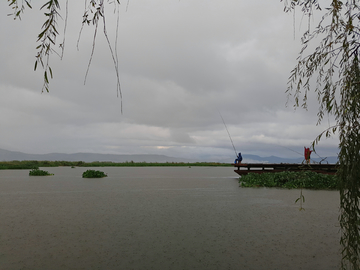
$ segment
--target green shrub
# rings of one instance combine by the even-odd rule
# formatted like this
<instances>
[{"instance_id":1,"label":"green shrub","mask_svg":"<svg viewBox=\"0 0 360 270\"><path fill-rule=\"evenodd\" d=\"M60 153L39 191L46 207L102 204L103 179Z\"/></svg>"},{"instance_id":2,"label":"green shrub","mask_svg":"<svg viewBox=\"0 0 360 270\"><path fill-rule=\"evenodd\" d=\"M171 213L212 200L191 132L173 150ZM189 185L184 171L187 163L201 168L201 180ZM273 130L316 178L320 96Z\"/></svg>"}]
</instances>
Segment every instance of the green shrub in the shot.
<instances>
[{"instance_id":1,"label":"green shrub","mask_svg":"<svg viewBox=\"0 0 360 270\"><path fill-rule=\"evenodd\" d=\"M29 176L45 176L54 175L49 173L49 172L38 169L34 169L29 172Z\"/></svg>"},{"instance_id":2,"label":"green shrub","mask_svg":"<svg viewBox=\"0 0 360 270\"><path fill-rule=\"evenodd\" d=\"M90 170L85 171L82 175L83 178L98 178L107 177L107 176L104 172L100 171Z\"/></svg>"},{"instance_id":3,"label":"green shrub","mask_svg":"<svg viewBox=\"0 0 360 270\"><path fill-rule=\"evenodd\" d=\"M329 175L317 173L309 171L303 171L299 172L290 172L268 173L257 174L255 173L250 173L246 175L241 176L239 182L241 187L278 187L291 189L292 188L322 189L338 189L338 180L336 175Z\"/></svg>"}]
</instances>

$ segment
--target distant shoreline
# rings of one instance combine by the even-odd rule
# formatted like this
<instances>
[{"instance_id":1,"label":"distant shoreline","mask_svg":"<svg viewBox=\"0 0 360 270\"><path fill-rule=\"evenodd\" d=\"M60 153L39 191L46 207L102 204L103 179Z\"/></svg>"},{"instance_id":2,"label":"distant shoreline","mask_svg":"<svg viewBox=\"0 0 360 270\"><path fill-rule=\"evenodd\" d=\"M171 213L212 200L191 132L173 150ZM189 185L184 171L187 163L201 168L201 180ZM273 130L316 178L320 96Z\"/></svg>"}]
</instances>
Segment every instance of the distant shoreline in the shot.
<instances>
[{"instance_id":1,"label":"distant shoreline","mask_svg":"<svg viewBox=\"0 0 360 270\"><path fill-rule=\"evenodd\" d=\"M203 166L218 167L232 167L233 165L229 163L209 162L132 162L134 161L127 162L93 161L95 162L72 161L43 161L31 160L19 161L13 160L15 161L6 161L0 162L0 170L4 170L23 169L35 169L41 167L172 167L170 166L179 167Z\"/></svg>"}]
</instances>

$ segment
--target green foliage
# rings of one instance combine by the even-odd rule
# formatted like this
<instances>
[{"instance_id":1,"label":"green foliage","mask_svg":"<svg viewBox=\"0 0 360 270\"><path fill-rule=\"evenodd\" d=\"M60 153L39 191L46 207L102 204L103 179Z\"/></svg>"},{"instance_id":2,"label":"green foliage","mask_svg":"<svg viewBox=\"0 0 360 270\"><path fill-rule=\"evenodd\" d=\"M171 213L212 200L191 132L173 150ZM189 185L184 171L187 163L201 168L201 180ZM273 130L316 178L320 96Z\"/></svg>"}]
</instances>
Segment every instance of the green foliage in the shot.
<instances>
[{"instance_id":1,"label":"green foliage","mask_svg":"<svg viewBox=\"0 0 360 270\"><path fill-rule=\"evenodd\" d=\"M23 13L25 9L24 1L28 7L31 8L32 8L29 1L27 0L22 0L21 4L18 3L18 0L7 0L9 5L13 11L13 13L12 14L8 14L8 16L10 16L12 15L16 20L17 18L21 19L21 13Z\"/></svg>"},{"instance_id":2,"label":"green foliage","mask_svg":"<svg viewBox=\"0 0 360 270\"><path fill-rule=\"evenodd\" d=\"M46 171L37 169L34 169L29 172L29 176L46 176L53 175Z\"/></svg>"},{"instance_id":3,"label":"green foliage","mask_svg":"<svg viewBox=\"0 0 360 270\"><path fill-rule=\"evenodd\" d=\"M293 189L294 188L319 189L329 189L333 190L338 188L338 178L334 175L319 174L314 172L308 171L304 171L302 172L290 172L268 173L256 174L258 173L250 173L246 175L241 176L239 182L241 187L273 187Z\"/></svg>"},{"instance_id":4,"label":"green foliage","mask_svg":"<svg viewBox=\"0 0 360 270\"><path fill-rule=\"evenodd\" d=\"M296 204L299 200L300 202L300 206L299 210L302 211L300 210L305 210L302 206L302 205L305 201L305 198L303 194L302 195L302 190L301 188L299 199L298 197L295 201Z\"/></svg>"},{"instance_id":5,"label":"green foliage","mask_svg":"<svg viewBox=\"0 0 360 270\"><path fill-rule=\"evenodd\" d=\"M167 162L163 163L153 162L154 163L148 162L135 162L132 161L128 162L119 163L111 162L97 162L85 163L80 166L87 167L179 167L198 166L219 167L233 167L233 165L228 163L206 162L184 163L186 162Z\"/></svg>"},{"instance_id":6,"label":"green foliage","mask_svg":"<svg viewBox=\"0 0 360 270\"><path fill-rule=\"evenodd\" d=\"M38 165L31 162L25 164L21 162L17 161L14 161L10 162L0 162L0 170L4 170L6 169L10 170L25 169L38 169L39 166Z\"/></svg>"},{"instance_id":7,"label":"green foliage","mask_svg":"<svg viewBox=\"0 0 360 270\"><path fill-rule=\"evenodd\" d=\"M182 162L151 163L145 162L125 162L121 163L111 162L99 162L99 161L87 163L82 161L74 161L76 162L68 161L9 161L5 162L0 162L0 169L33 169L41 167L57 167L61 166L80 167L152 167L156 166L158 167L181 166L196 166L219 167L232 167L232 164L227 163L207 162L186 163Z\"/></svg>"},{"instance_id":8,"label":"green foliage","mask_svg":"<svg viewBox=\"0 0 360 270\"><path fill-rule=\"evenodd\" d=\"M96 170L88 170L86 171L82 174L83 179L84 178L100 178L107 177L107 176L104 172Z\"/></svg>"},{"instance_id":9,"label":"green foliage","mask_svg":"<svg viewBox=\"0 0 360 270\"><path fill-rule=\"evenodd\" d=\"M295 96L295 106L299 106L299 99L302 95L302 106L306 108L307 104L307 94L311 88L317 93L319 103L318 122L320 123L324 115L331 114L335 116L336 124L323 132L315 139L313 146L318 143L322 135L329 136L338 131L340 140L339 147L339 170L338 174L340 193L340 218L342 254L341 269L360 269L360 235L359 231L360 219L359 199L360 195L360 129L359 125L360 119L360 69L359 65L360 23L360 2L347 0L343 1L335 0L322 2L322 5L327 5L323 12L323 16L320 22L313 31L308 30L303 34L302 41L303 47L298 58L298 63L290 74L288 93ZM320 9L319 0L283 0L286 4L286 10L293 10L296 6L300 6L304 14L311 17L315 9ZM308 46L312 41L317 43L313 52L307 53ZM315 86L310 80L316 76Z\"/></svg>"},{"instance_id":10,"label":"green foliage","mask_svg":"<svg viewBox=\"0 0 360 270\"><path fill-rule=\"evenodd\" d=\"M37 42L41 43L35 48L38 50L35 63L34 70L36 70L39 62L44 70L44 82L42 92L44 89L49 93L49 75L51 79L53 76L52 70L49 64L49 58L50 54L55 52L52 46L56 45L56 39L59 34L56 28L57 27L56 23L59 16L60 16L59 12L60 8L59 2L56 0L51 0L42 5L41 9L45 8L47 10L43 13L47 18L42 27L42 31L39 33Z\"/></svg>"},{"instance_id":11,"label":"green foliage","mask_svg":"<svg viewBox=\"0 0 360 270\"><path fill-rule=\"evenodd\" d=\"M356 55L349 70L349 77L347 81L348 87L347 91L343 93L343 97L341 106L344 110L339 118L340 134L340 146L339 161L341 165L339 170L340 182L340 225L342 229L341 243L343 247L342 253L343 259L342 265L343 269L360 269L360 236L359 232L360 218L359 200L360 194L360 128L359 124L360 112L360 70L358 57Z\"/></svg>"}]
</instances>

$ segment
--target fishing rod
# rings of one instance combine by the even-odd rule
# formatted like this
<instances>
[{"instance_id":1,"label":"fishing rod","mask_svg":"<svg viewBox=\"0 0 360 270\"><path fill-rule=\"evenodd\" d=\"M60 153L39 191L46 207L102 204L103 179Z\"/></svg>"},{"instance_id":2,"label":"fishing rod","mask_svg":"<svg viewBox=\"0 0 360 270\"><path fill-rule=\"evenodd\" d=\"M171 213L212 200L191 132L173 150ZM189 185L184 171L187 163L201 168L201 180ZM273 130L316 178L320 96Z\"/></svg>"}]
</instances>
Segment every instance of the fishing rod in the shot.
<instances>
[{"instance_id":1,"label":"fishing rod","mask_svg":"<svg viewBox=\"0 0 360 270\"><path fill-rule=\"evenodd\" d=\"M321 160L317 163L321 164L324 160L325 161L328 163L328 161L326 161L327 157L324 158L317 154L317 153L313 147L313 151Z\"/></svg>"},{"instance_id":2,"label":"fishing rod","mask_svg":"<svg viewBox=\"0 0 360 270\"><path fill-rule=\"evenodd\" d=\"M218 111L220 116L223 122L225 127L228 134L233 147L235 152L235 156L237 157L237 152L233 142L230 134L226 124L219 110Z\"/></svg>"},{"instance_id":3,"label":"fishing rod","mask_svg":"<svg viewBox=\"0 0 360 270\"><path fill-rule=\"evenodd\" d=\"M235 147L229 131L226 124L224 119L219 110L218 111L218 112L221 118L227 132L232 145L235 153L236 158L237 156L237 151ZM285 146L278 145L298 154L301 156L303 156L304 155L292 149ZM322 164L320 163L325 160L328 157L323 158L319 155L318 155L316 151L312 151L320 158L321 158L321 161L318 163Z\"/></svg>"},{"instance_id":4,"label":"fishing rod","mask_svg":"<svg viewBox=\"0 0 360 270\"><path fill-rule=\"evenodd\" d=\"M300 155L302 156L304 155L290 148L280 145L278 145L285 148Z\"/></svg>"},{"instance_id":5,"label":"fishing rod","mask_svg":"<svg viewBox=\"0 0 360 270\"><path fill-rule=\"evenodd\" d=\"M314 148L312 152L316 154L321 160L322 161L318 162L318 163L322 164L320 163L327 159L327 157L324 158L319 155L315 150ZM285 148L302 156L304 155L290 148L284 146L278 145Z\"/></svg>"}]
</instances>

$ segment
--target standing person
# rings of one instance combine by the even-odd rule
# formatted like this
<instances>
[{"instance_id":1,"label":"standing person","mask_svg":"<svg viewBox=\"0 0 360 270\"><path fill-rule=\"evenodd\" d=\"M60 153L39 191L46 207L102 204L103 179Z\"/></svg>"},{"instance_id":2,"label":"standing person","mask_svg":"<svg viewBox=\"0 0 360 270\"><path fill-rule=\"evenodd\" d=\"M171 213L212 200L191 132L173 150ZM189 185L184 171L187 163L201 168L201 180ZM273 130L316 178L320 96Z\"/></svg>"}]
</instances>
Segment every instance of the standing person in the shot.
<instances>
[{"instance_id":1,"label":"standing person","mask_svg":"<svg viewBox=\"0 0 360 270\"><path fill-rule=\"evenodd\" d=\"M312 152L310 149L311 148L308 148L304 147L304 156L307 164L311 163L310 162L310 156Z\"/></svg>"}]
</instances>

